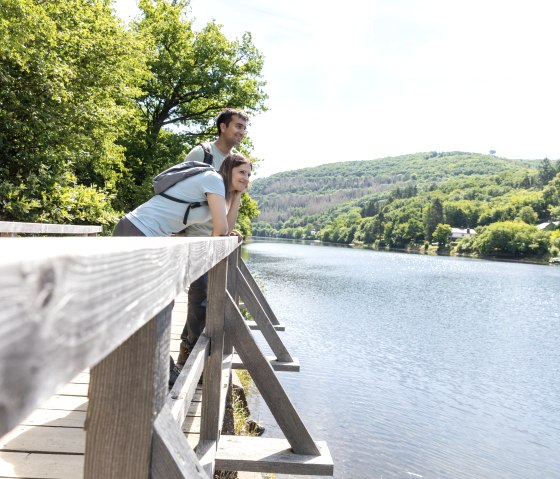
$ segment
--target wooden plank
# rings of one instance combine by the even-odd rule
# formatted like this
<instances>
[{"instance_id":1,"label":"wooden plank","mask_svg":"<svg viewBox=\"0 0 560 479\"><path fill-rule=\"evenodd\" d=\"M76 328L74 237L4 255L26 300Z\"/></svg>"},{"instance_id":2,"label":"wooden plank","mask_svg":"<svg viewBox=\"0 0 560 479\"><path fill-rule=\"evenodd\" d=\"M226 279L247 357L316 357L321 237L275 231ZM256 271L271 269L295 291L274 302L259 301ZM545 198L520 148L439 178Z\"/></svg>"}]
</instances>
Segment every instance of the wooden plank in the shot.
<instances>
[{"instance_id":1,"label":"wooden plank","mask_svg":"<svg viewBox=\"0 0 560 479\"><path fill-rule=\"evenodd\" d=\"M271 366L260 350L247 326L246 322L237 308L232 298L227 293L226 312L226 319L225 323L227 333L231 335L235 349L245 365L259 391L296 454L320 455L319 450L310 435L275 374Z\"/></svg>"},{"instance_id":2,"label":"wooden plank","mask_svg":"<svg viewBox=\"0 0 560 479\"><path fill-rule=\"evenodd\" d=\"M68 396L54 395L46 401L41 405L41 408L46 409L69 411L77 410L80 411L86 411L88 402L89 402L87 397L79 396Z\"/></svg>"},{"instance_id":3,"label":"wooden plank","mask_svg":"<svg viewBox=\"0 0 560 479\"><path fill-rule=\"evenodd\" d=\"M14 222L0 221L0 232L5 233L36 234L58 234L81 235L94 235L102 232L102 226L94 225L70 225L52 224L36 223Z\"/></svg>"},{"instance_id":4,"label":"wooden plank","mask_svg":"<svg viewBox=\"0 0 560 479\"><path fill-rule=\"evenodd\" d=\"M201 376L205 360L209 353L210 347L210 339L204 335L199 338L187 360L168 397L167 404L175 421L181 426L190 407L193 398L197 389L198 383Z\"/></svg>"},{"instance_id":5,"label":"wooden plank","mask_svg":"<svg viewBox=\"0 0 560 479\"><path fill-rule=\"evenodd\" d=\"M181 432L179 426L173 417L170 410L167 405L163 407L154 423L154 436L152 452L151 471L151 479L176 479L193 478L208 479L194 452Z\"/></svg>"},{"instance_id":6,"label":"wooden plank","mask_svg":"<svg viewBox=\"0 0 560 479\"><path fill-rule=\"evenodd\" d=\"M189 283L237 248L237 238L143 238L139 237L59 238L3 238L0 253L0 405L0 435L8 431L54 393L57 388L65 384L85 368L97 363L143 325L183 290Z\"/></svg>"},{"instance_id":7,"label":"wooden plank","mask_svg":"<svg viewBox=\"0 0 560 479\"><path fill-rule=\"evenodd\" d=\"M88 393L89 384L79 383L74 383L70 382L65 385L57 390L57 394L61 395L72 396L78 396L87 397Z\"/></svg>"},{"instance_id":8,"label":"wooden plank","mask_svg":"<svg viewBox=\"0 0 560 479\"><path fill-rule=\"evenodd\" d=\"M31 426L36 425L40 425L52 427L68 427L83 428L85 423L86 413L85 411L71 411L47 409L40 409L35 410L32 414L23 420L19 425L26 425Z\"/></svg>"},{"instance_id":9,"label":"wooden plank","mask_svg":"<svg viewBox=\"0 0 560 479\"><path fill-rule=\"evenodd\" d=\"M236 471L263 472L285 474L333 476L334 468L332 457L326 443L322 441L316 442L321 455L314 456L293 454L288 440L282 439L266 438L258 437L221 435L216 456L216 469Z\"/></svg>"},{"instance_id":10,"label":"wooden plank","mask_svg":"<svg viewBox=\"0 0 560 479\"><path fill-rule=\"evenodd\" d=\"M85 445L85 433L83 429L79 428L63 428L36 426L27 426L19 425L0 439L0 448L5 451L48 453L83 454Z\"/></svg>"},{"instance_id":11,"label":"wooden plank","mask_svg":"<svg viewBox=\"0 0 560 479\"><path fill-rule=\"evenodd\" d=\"M284 362L276 360L276 357L272 356L265 356L266 359L272 367L274 371L296 372L300 372L300 364L298 358L292 358L292 362ZM232 362L232 369L239 370L246 369L241 359L238 354L234 354Z\"/></svg>"},{"instance_id":12,"label":"wooden plank","mask_svg":"<svg viewBox=\"0 0 560 479\"><path fill-rule=\"evenodd\" d=\"M250 271L241 257L239 257L238 268L243 275L247 281L250 287L254 292L258 301L261 305L266 315L270 321L274 325L279 325L280 323L274 312L265 297Z\"/></svg>"},{"instance_id":13,"label":"wooden plank","mask_svg":"<svg viewBox=\"0 0 560 479\"><path fill-rule=\"evenodd\" d=\"M254 290L253 290L245 277L240 270L238 273L238 290L248 310L254 319L267 342L275 355L278 361L288 362L292 362L293 360L290 354L287 350L270 320L257 298Z\"/></svg>"},{"instance_id":14,"label":"wooden plank","mask_svg":"<svg viewBox=\"0 0 560 479\"><path fill-rule=\"evenodd\" d=\"M166 308L100 363L91 369L90 398L86 423L87 433L84 474L85 478L130 479L149 476L152 441L153 422L164 405L168 389L169 367L169 334L173 304L169 304Z\"/></svg>"},{"instance_id":15,"label":"wooden plank","mask_svg":"<svg viewBox=\"0 0 560 479\"><path fill-rule=\"evenodd\" d=\"M23 452L12 452L0 451L0 477L5 478L25 478L60 479L81 479L83 476L83 467L84 459L83 455L68 455L46 454Z\"/></svg>"}]
</instances>

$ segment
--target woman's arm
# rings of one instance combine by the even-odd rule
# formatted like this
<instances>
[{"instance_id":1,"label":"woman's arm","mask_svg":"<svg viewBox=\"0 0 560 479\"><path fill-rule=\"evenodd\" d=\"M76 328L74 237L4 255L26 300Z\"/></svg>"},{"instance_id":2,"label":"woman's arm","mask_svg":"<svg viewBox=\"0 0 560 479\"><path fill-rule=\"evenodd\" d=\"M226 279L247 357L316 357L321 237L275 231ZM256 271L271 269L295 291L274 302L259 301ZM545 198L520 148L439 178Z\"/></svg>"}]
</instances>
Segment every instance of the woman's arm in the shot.
<instances>
[{"instance_id":1,"label":"woman's arm","mask_svg":"<svg viewBox=\"0 0 560 479\"><path fill-rule=\"evenodd\" d=\"M207 193L206 195L211 215L213 227L212 236L224 236L229 234L229 214L226 214L226 204L224 196L212 193Z\"/></svg>"}]
</instances>

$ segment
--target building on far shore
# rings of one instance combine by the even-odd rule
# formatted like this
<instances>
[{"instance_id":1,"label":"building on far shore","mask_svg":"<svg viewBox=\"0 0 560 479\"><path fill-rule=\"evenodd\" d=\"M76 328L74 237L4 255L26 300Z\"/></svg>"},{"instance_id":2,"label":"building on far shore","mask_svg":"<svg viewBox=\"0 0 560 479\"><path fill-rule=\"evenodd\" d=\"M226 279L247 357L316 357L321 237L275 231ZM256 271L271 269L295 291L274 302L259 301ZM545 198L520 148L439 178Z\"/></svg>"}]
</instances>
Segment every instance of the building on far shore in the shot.
<instances>
[{"instance_id":1,"label":"building on far shore","mask_svg":"<svg viewBox=\"0 0 560 479\"><path fill-rule=\"evenodd\" d=\"M476 234L475 230L471 228L456 228L452 227L451 230L450 239L452 240L470 237Z\"/></svg>"},{"instance_id":2,"label":"building on far shore","mask_svg":"<svg viewBox=\"0 0 560 479\"><path fill-rule=\"evenodd\" d=\"M560 221L552 221L548 222L544 222L536 226L540 230L553 231L559 228L560 226Z\"/></svg>"}]
</instances>

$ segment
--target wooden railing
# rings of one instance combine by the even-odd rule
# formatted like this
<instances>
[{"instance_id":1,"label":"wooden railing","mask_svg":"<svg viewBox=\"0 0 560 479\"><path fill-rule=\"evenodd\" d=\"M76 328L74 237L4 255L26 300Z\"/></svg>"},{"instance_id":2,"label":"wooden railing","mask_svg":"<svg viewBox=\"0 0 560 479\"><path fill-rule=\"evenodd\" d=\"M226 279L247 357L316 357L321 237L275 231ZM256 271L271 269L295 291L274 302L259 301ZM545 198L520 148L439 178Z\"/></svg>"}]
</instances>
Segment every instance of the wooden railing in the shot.
<instances>
[{"instance_id":1,"label":"wooden railing","mask_svg":"<svg viewBox=\"0 0 560 479\"><path fill-rule=\"evenodd\" d=\"M0 436L11 430L31 411L82 370L92 367L87 414L84 478L162 478L213 477L214 469L329 475L333 473L332 459L325 443L313 440L275 375L274 370L299 370L299 365L280 341L277 330L282 328L240 257L240 248L236 238L53 238L5 238L0 241ZM220 434L231 365L247 369L287 439L267 439L260 437L224 436ZM168 393L169 350L172 300L206 270L209 274L206 333L200 338L172 390ZM180 429L202 373L204 378L200 441L195 450L191 449ZM243 301L276 356L265 359L238 308L238 300Z\"/></svg>"},{"instance_id":2,"label":"wooden railing","mask_svg":"<svg viewBox=\"0 0 560 479\"><path fill-rule=\"evenodd\" d=\"M0 236L13 237L23 234L37 234L60 235L94 236L96 236L102 232L102 227L93 225L66 225L54 224L32 223L27 223L0 221Z\"/></svg>"}]
</instances>

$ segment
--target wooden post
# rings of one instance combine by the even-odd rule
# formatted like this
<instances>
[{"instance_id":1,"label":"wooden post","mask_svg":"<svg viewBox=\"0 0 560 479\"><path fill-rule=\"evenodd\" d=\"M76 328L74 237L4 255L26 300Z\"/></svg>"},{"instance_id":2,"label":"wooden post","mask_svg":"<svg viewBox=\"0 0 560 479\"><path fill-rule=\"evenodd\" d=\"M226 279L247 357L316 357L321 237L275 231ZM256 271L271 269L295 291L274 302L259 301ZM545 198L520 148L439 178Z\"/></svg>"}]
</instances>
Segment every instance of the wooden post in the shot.
<instances>
[{"instance_id":1,"label":"wooden post","mask_svg":"<svg viewBox=\"0 0 560 479\"><path fill-rule=\"evenodd\" d=\"M164 404L168 388L169 364L169 344L171 317L173 303L171 303L114 351L91 370L89 397L86 424L86 443L84 477L94 479L148 478L150 473L150 462L154 421Z\"/></svg>"},{"instance_id":2,"label":"wooden post","mask_svg":"<svg viewBox=\"0 0 560 479\"><path fill-rule=\"evenodd\" d=\"M221 416L220 412L225 394L222 398L222 370L224 335L225 298L226 292L227 264L227 257L209 271L208 294L208 303L206 317L206 334L210 339L210 354L206 361L203 376L203 394L204 400L202 404L201 419L200 442L197 448L197 454L208 476L213 478L214 468L214 458L221 427L220 422Z\"/></svg>"},{"instance_id":3,"label":"wooden post","mask_svg":"<svg viewBox=\"0 0 560 479\"><path fill-rule=\"evenodd\" d=\"M228 258L227 285L227 290L231 296L236 302L236 304L239 304L238 284L238 276L239 272L238 268L239 256L241 251L241 247L238 247ZM224 339L224 354L233 354L233 346L229 337L226 335Z\"/></svg>"}]
</instances>

